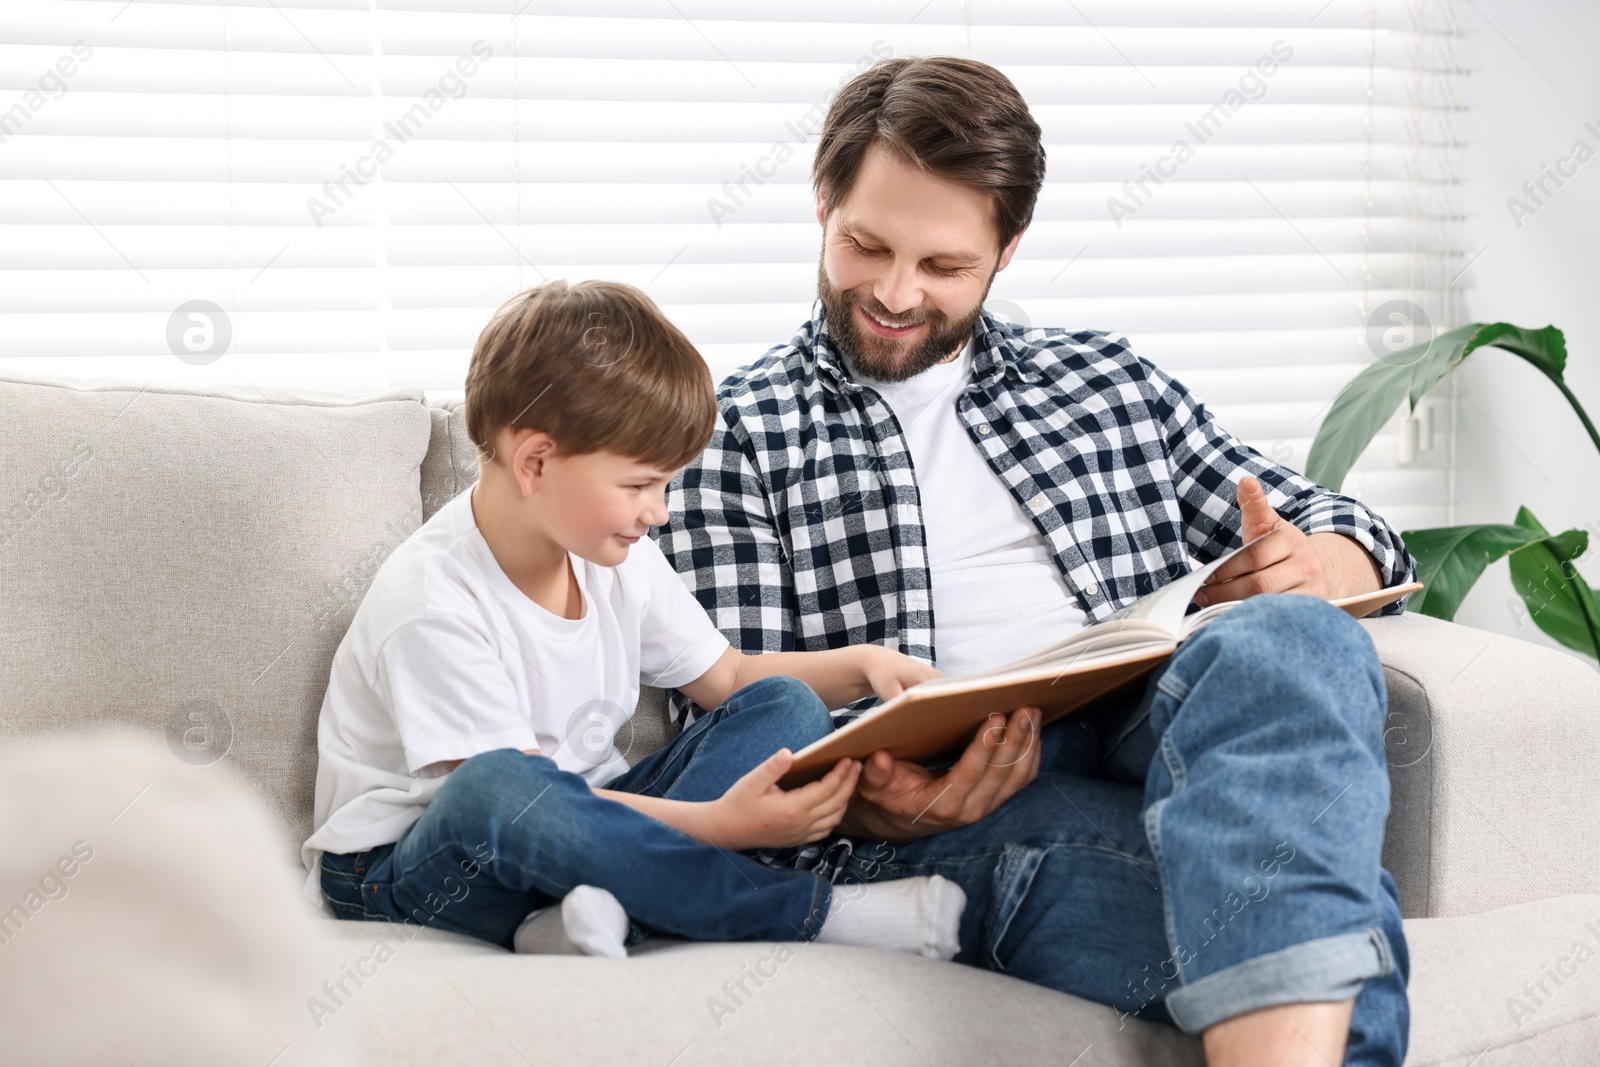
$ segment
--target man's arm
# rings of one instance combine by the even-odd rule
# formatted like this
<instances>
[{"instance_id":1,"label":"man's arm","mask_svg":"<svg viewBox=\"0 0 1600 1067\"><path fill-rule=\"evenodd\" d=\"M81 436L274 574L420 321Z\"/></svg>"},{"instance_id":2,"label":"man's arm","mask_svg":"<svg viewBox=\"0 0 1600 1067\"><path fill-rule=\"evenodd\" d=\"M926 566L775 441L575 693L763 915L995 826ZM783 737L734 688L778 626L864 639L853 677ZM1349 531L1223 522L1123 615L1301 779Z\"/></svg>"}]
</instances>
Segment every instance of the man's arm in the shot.
<instances>
[{"instance_id":1,"label":"man's arm","mask_svg":"<svg viewBox=\"0 0 1600 1067\"><path fill-rule=\"evenodd\" d=\"M1247 477L1258 481L1265 494L1252 516L1252 534L1281 519L1288 529L1273 535L1270 550L1248 560L1262 570L1292 554L1294 571L1272 576L1273 588L1234 587L1215 599L1237 599L1254 591L1281 591L1317 583L1303 568L1313 568L1327 584L1324 596L1339 597L1409 582L1415 577L1415 563L1397 533L1384 519L1354 499L1318 485L1261 455L1218 426L1203 405L1182 386L1148 361L1139 360L1156 395L1153 407L1161 422L1189 547L1205 563L1248 540L1243 503L1255 495L1243 485ZM1398 614L1404 610L1404 597L1380 610L1379 615ZM1240 578L1239 567L1231 560L1222 581ZM1309 541L1301 546L1294 534L1304 535ZM1300 546L1292 553L1284 549L1291 543Z\"/></svg>"},{"instance_id":2,"label":"man's arm","mask_svg":"<svg viewBox=\"0 0 1600 1067\"><path fill-rule=\"evenodd\" d=\"M747 450L748 444L726 421L736 417L723 407L723 420L707 448L675 478L667 493L668 522L650 531L663 555L685 581L714 624L738 651L749 653L785 652L794 649L792 625L794 606L790 568L769 508L765 487ZM667 692L673 720L680 729L699 713L695 699L681 689Z\"/></svg>"}]
</instances>

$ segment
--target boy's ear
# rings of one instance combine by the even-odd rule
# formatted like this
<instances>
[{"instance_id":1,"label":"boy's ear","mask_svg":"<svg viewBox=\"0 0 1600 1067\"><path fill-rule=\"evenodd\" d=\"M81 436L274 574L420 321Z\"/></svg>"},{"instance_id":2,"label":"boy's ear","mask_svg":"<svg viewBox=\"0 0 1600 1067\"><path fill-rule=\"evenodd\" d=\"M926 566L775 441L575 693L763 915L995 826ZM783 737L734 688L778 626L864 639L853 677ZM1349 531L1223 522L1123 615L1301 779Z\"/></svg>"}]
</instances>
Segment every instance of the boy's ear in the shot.
<instances>
[{"instance_id":1,"label":"boy's ear","mask_svg":"<svg viewBox=\"0 0 1600 1067\"><path fill-rule=\"evenodd\" d=\"M510 471L526 495L536 491L545 473L545 461L555 456L558 451L556 440L546 432L529 428L508 428L502 430L505 453L510 458Z\"/></svg>"}]
</instances>

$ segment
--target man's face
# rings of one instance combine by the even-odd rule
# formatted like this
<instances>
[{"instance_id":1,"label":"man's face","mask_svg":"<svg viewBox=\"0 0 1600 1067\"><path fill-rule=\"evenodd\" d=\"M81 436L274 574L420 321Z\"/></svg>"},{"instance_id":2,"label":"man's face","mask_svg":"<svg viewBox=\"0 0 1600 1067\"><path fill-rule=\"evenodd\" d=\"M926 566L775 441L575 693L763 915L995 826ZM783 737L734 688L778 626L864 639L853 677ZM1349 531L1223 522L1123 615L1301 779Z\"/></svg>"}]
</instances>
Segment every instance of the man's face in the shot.
<instances>
[{"instance_id":1,"label":"man's face","mask_svg":"<svg viewBox=\"0 0 1600 1067\"><path fill-rule=\"evenodd\" d=\"M993 200L988 192L938 177L909 165L880 143L868 147L854 181L827 215L819 192L816 216L825 229L817 283L831 335L854 370L884 381L903 381L958 353L968 339L996 272L1009 264L1021 234L1000 250Z\"/></svg>"}]
</instances>

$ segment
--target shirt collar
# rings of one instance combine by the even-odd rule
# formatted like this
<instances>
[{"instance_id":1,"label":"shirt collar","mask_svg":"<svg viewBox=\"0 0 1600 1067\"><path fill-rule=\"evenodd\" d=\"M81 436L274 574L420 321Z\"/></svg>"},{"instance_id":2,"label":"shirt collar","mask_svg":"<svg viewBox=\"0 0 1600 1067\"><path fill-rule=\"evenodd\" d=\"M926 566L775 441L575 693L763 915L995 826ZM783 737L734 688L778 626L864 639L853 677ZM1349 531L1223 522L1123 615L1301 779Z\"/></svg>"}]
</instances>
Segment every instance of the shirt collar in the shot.
<instances>
[{"instance_id":1,"label":"shirt collar","mask_svg":"<svg viewBox=\"0 0 1600 1067\"><path fill-rule=\"evenodd\" d=\"M1006 321L993 317L984 309L975 325L972 379L975 384L990 386L1006 375L1031 383L1043 382L1044 376L1033 364L1030 345ZM861 388L852 378L847 364L834 343L825 320L821 300L813 302L811 317L800 332L800 340L809 345L820 378L836 391L853 392Z\"/></svg>"}]
</instances>

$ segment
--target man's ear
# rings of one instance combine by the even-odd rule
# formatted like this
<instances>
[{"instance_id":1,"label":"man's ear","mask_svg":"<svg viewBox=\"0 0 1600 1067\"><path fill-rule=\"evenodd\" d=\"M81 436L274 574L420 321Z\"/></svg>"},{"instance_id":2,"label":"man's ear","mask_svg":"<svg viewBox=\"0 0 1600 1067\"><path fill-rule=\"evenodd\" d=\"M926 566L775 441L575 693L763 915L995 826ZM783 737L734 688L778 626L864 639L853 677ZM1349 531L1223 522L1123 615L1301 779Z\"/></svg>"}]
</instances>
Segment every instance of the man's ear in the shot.
<instances>
[{"instance_id":1,"label":"man's ear","mask_svg":"<svg viewBox=\"0 0 1600 1067\"><path fill-rule=\"evenodd\" d=\"M1004 270L1011 260L1027 227L1020 230L1002 250L995 271Z\"/></svg>"},{"instance_id":2,"label":"man's ear","mask_svg":"<svg viewBox=\"0 0 1600 1067\"><path fill-rule=\"evenodd\" d=\"M825 227L826 213L826 197L824 191L819 187L816 192L815 207L815 212L816 218L819 224Z\"/></svg>"}]
</instances>

